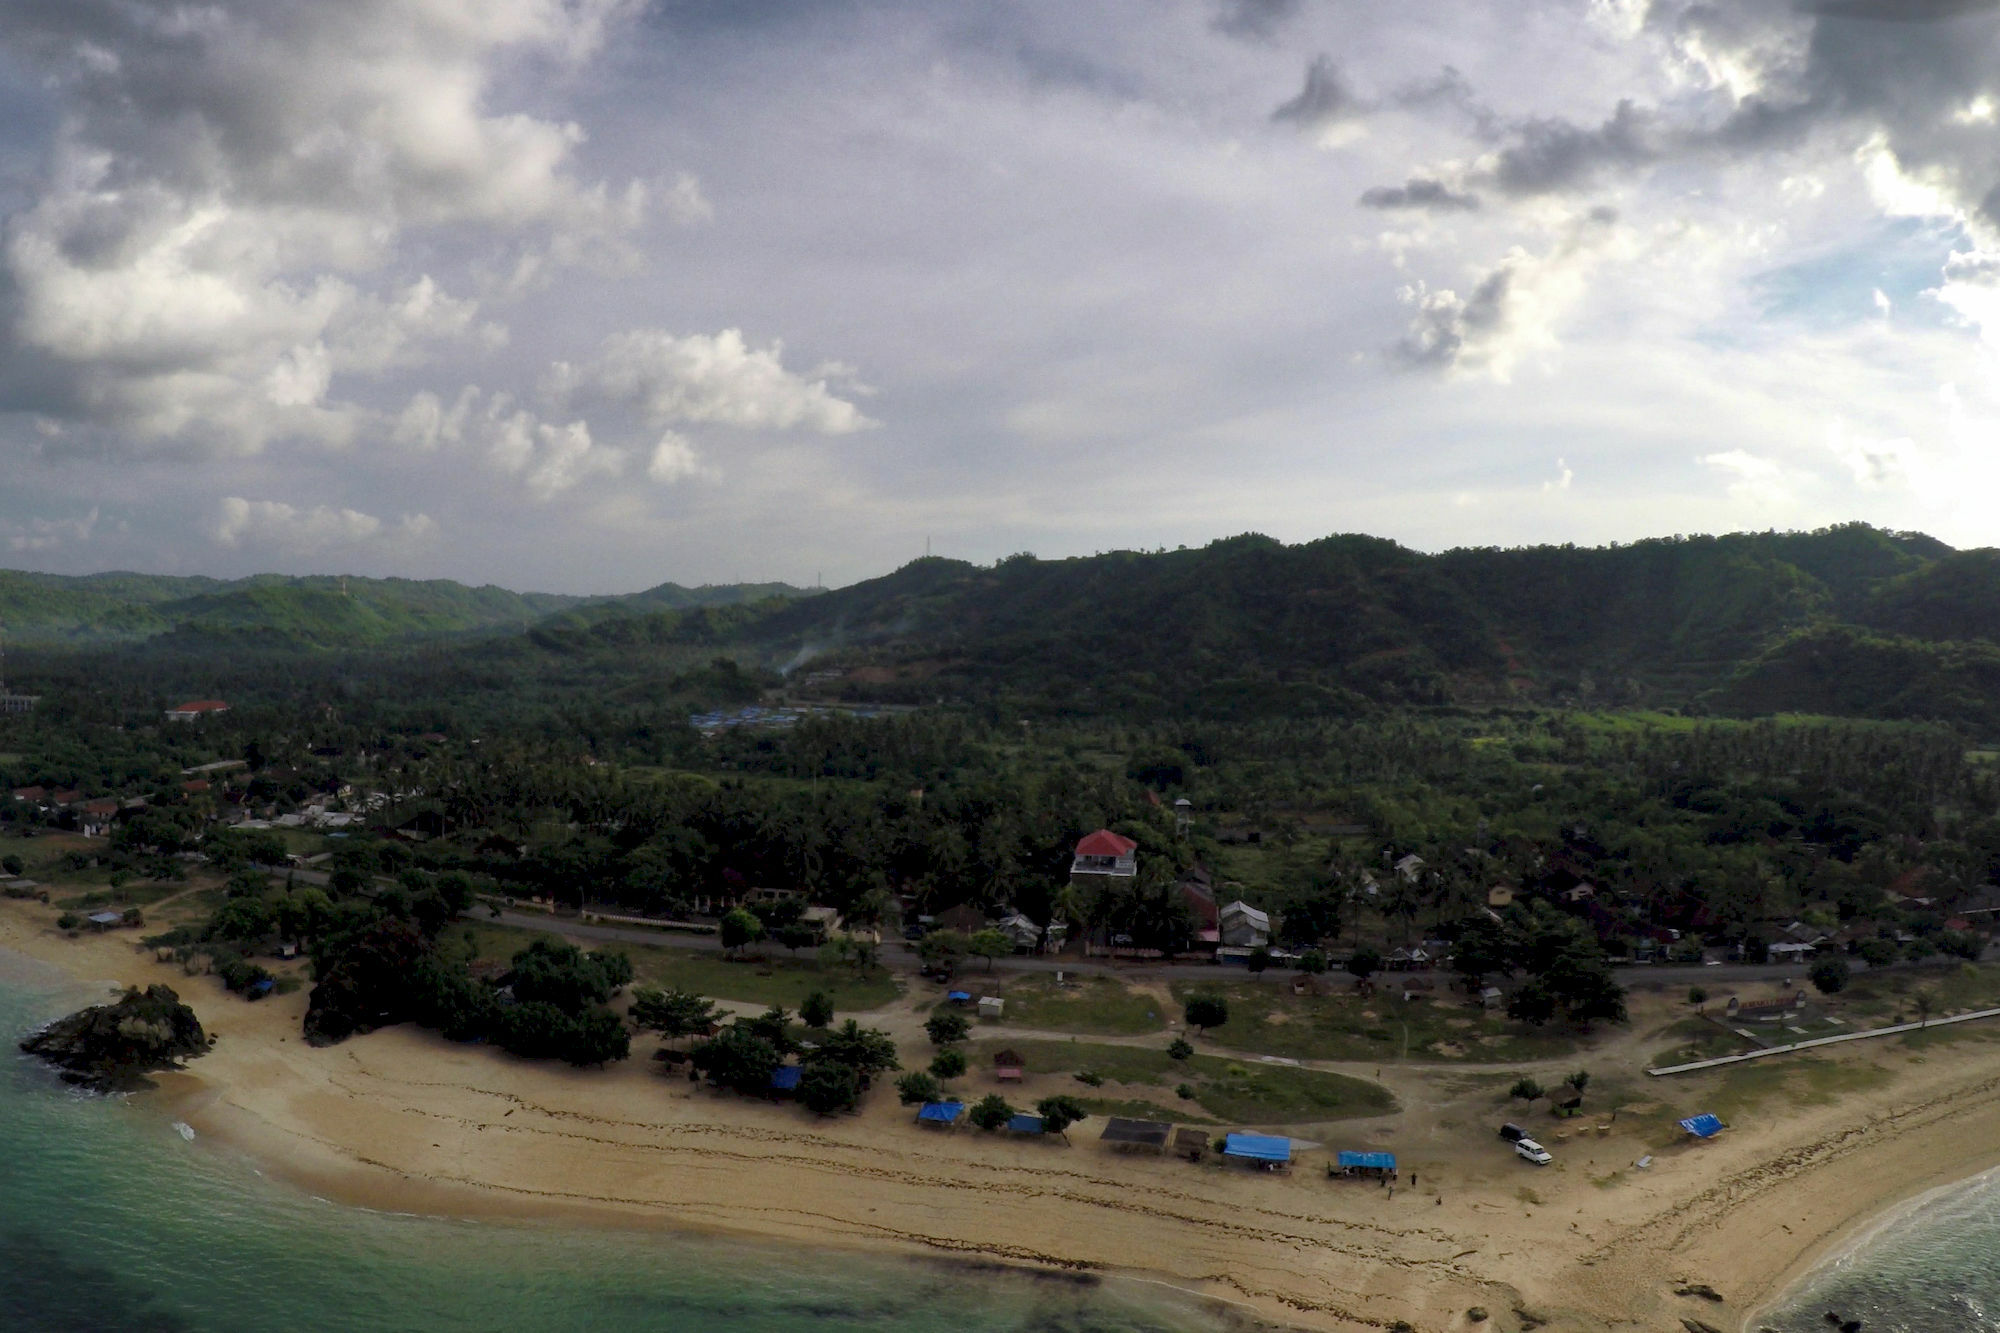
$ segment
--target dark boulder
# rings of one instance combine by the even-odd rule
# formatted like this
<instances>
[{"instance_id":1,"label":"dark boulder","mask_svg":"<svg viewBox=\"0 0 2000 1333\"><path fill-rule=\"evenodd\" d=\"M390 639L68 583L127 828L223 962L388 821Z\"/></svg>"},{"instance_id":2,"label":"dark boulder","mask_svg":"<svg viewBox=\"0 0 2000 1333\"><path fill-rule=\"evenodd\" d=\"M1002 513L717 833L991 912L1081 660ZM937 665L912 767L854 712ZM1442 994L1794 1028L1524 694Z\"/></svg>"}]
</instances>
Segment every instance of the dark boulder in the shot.
<instances>
[{"instance_id":1,"label":"dark boulder","mask_svg":"<svg viewBox=\"0 0 2000 1333\"><path fill-rule=\"evenodd\" d=\"M113 1004L92 1006L48 1025L20 1042L20 1049L57 1065L66 1081L105 1092L153 1086L146 1073L181 1068L181 1062L208 1052L212 1043L193 1012L169 986L153 985L143 992L132 988Z\"/></svg>"}]
</instances>

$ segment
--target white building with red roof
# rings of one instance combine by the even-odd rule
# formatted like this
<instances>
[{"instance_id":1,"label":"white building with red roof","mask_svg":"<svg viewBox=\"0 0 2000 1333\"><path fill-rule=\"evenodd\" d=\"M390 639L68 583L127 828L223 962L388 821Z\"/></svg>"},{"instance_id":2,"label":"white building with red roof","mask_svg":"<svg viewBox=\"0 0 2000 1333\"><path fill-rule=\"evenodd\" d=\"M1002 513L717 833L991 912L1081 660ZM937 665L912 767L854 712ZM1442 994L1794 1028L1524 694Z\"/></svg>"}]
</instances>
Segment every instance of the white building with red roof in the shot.
<instances>
[{"instance_id":1,"label":"white building with red roof","mask_svg":"<svg viewBox=\"0 0 2000 1333\"><path fill-rule=\"evenodd\" d=\"M1100 885L1115 880L1128 880L1136 876L1136 841L1101 828L1080 840L1076 847L1071 869L1072 882L1081 885Z\"/></svg>"},{"instance_id":2,"label":"white building with red roof","mask_svg":"<svg viewBox=\"0 0 2000 1333\"><path fill-rule=\"evenodd\" d=\"M197 700L184 703L165 712L165 718L170 721L181 722L194 722L210 716L229 711L229 706L226 702L218 700Z\"/></svg>"}]
</instances>

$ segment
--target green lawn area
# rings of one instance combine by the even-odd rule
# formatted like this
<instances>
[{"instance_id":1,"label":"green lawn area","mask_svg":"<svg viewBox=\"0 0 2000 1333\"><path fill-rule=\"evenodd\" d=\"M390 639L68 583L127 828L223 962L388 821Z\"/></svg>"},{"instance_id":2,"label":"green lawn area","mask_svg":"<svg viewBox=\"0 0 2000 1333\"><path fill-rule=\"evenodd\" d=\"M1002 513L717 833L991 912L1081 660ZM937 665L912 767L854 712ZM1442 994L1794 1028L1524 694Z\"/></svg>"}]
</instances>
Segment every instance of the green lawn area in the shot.
<instances>
[{"instance_id":1,"label":"green lawn area","mask_svg":"<svg viewBox=\"0 0 2000 1333\"><path fill-rule=\"evenodd\" d=\"M84 892L55 900L55 905L69 910L88 911L135 906L143 907L182 893L197 885L188 882L139 880L135 879L115 888L105 886L90 888Z\"/></svg>"},{"instance_id":2,"label":"green lawn area","mask_svg":"<svg viewBox=\"0 0 2000 1333\"><path fill-rule=\"evenodd\" d=\"M1220 995L1229 1003L1229 1022L1207 1034L1216 1044L1244 1052L1297 1058L1385 1062L1402 1058L1474 1062L1525 1061L1560 1057L1580 1049L1579 1036L1563 1028L1536 1029L1472 1008L1447 991L1437 991L1438 999L1404 1002L1387 981L1378 995L1364 1000L1350 994L1293 996L1286 979L1267 982L1234 981L1174 982L1172 989L1178 1003L1195 994ZM1431 978L1441 988L1444 978Z\"/></svg>"},{"instance_id":3,"label":"green lawn area","mask_svg":"<svg viewBox=\"0 0 2000 1333\"><path fill-rule=\"evenodd\" d=\"M1137 1035L1164 1030L1167 1019L1164 1003L1155 996L1128 987L1114 978L1101 976L1072 979L1059 987L1051 974L1026 974L1008 980L996 988L980 987L980 993L998 995L1007 1000L1004 1021L1011 1026L1094 1035Z\"/></svg>"},{"instance_id":4,"label":"green lawn area","mask_svg":"<svg viewBox=\"0 0 2000 1333\"><path fill-rule=\"evenodd\" d=\"M1919 993L1931 996L1933 1017L1956 1011L2000 1007L2000 966L1963 963L1951 967L1893 971L1856 976L1838 998L1841 1014L1850 1020L1850 1027L1883 1025L1919 1019L1914 1000Z\"/></svg>"},{"instance_id":5,"label":"green lawn area","mask_svg":"<svg viewBox=\"0 0 2000 1333\"><path fill-rule=\"evenodd\" d=\"M104 850L104 841L84 838L76 834L54 833L23 839L10 837L0 840L0 854L22 858L24 877L52 887L67 884L101 884L107 872L99 868L78 871L65 868L60 863L65 854L74 851L83 851L93 855Z\"/></svg>"},{"instance_id":6,"label":"green lawn area","mask_svg":"<svg viewBox=\"0 0 2000 1333\"><path fill-rule=\"evenodd\" d=\"M859 973L847 967L822 967L816 959L756 958L746 962L725 961L719 954L660 946L580 940L584 946L626 953L633 963L637 985L683 988L711 998L762 1004L780 1004L794 1010L811 991L825 991L838 1011L849 1014L878 1008L898 998L901 988L886 969L878 967ZM535 938L560 934L489 924L467 924L460 929L471 934L477 957L505 961Z\"/></svg>"},{"instance_id":7,"label":"green lawn area","mask_svg":"<svg viewBox=\"0 0 2000 1333\"><path fill-rule=\"evenodd\" d=\"M1199 1107L1203 1113L1225 1123L1276 1124L1325 1121L1385 1114L1395 1109L1395 1098L1378 1083L1286 1066L1197 1055L1186 1062L1173 1060L1164 1049L1041 1040L1005 1042L990 1039L974 1046L973 1067L988 1065L994 1052L1005 1046L1023 1055L1029 1071L1047 1073L1091 1071L1108 1083L1161 1090L1160 1108ZM1178 1099L1174 1091L1185 1082L1196 1094L1191 1103ZM1069 1092L1089 1102L1093 1089L1079 1082ZM1109 1104L1120 1101L1115 1092L1097 1100Z\"/></svg>"},{"instance_id":8,"label":"green lawn area","mask_svg":"<svg viewBox=\"0 0 2000 1333\"><path fill-rule=\"evenodd\" d=\"M1745 1052L1751 1049L1753 1044L1725 1028L1698 1017L1688 1017L1674 1023L1659 1034L1669 1043L1655 1052L1648 1061L1648 1067L1658 1067L1685 1063Z\"/></svg>"}]
</instances>

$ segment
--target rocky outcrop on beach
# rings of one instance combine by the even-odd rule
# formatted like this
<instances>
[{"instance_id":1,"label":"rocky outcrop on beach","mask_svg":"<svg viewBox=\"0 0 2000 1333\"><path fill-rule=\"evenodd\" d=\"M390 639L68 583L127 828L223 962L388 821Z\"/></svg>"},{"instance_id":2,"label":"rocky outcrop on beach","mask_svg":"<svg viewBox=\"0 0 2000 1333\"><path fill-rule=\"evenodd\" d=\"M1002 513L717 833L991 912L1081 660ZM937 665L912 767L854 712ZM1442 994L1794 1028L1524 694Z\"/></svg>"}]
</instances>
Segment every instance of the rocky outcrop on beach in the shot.
<instances>
[{"instance_id":1,"label":"rocky outcrop on beach","mask_svg":"<svg viewBox=\"0 0 2000 1333\"><path fill-rule=\"evenodd\" d=\"M182 1068L182 1061L207 1053L212 1043L191 1008L181 1002L176 991L164 985L151 985L146 990L130 989L113 1004L90 1007L52 1023L20 1042L20 1049L57 1065L66 1081L105 1092L152 1086L147 1073Z\"/></svg>"}]
</instances>

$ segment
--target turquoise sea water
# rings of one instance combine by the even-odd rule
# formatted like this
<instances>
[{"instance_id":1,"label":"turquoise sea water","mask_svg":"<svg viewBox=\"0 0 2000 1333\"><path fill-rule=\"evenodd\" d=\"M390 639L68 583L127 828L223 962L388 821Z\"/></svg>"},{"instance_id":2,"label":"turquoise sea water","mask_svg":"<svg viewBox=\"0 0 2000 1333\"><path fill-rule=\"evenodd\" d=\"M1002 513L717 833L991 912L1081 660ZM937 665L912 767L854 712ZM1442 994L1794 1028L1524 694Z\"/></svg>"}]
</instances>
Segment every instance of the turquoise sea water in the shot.
<instances>
[{"instance_id":1,"label":"turquoise sea water","mask_svg":"<svg viewBox=\"0 0 2000 1333\"><path fill-rule=\"evenodd\" d=\"M1112 1280L1090 1285L939 1262L899 1261L690 1236L393 1216L330 1204L261 1177L250 1164L203 1141L185 1142L163 1117L126 1100L78 1095L13 1048L20 1034L97 996L0 956L0 1329L9 1333L296 1329L333 1330L674 1330L678 1333L792 1333L797 1330L950 1330L954 1333L1205 1333L1231 1326L1225 1315L1149 1284Z\"/></svg>"},{"instance_id":2,"label":"turquoise sea water","mask_svg":"<svg viewBox=\"0 0 2000 1333\"><path fill-rule=\"evenodd\" d=\"M1832 1311L1845 1320L1859 1319L1867 1333L2000 1333L2000 1172L1991 1172L1922 1197L1865 1231L1843 1254L1810 1276L1777 1310L1761 1317L1754 1325L1789 1333L1825 1333L1831 1326L1824 1317Z\"/></svg>"}]
</instances>

